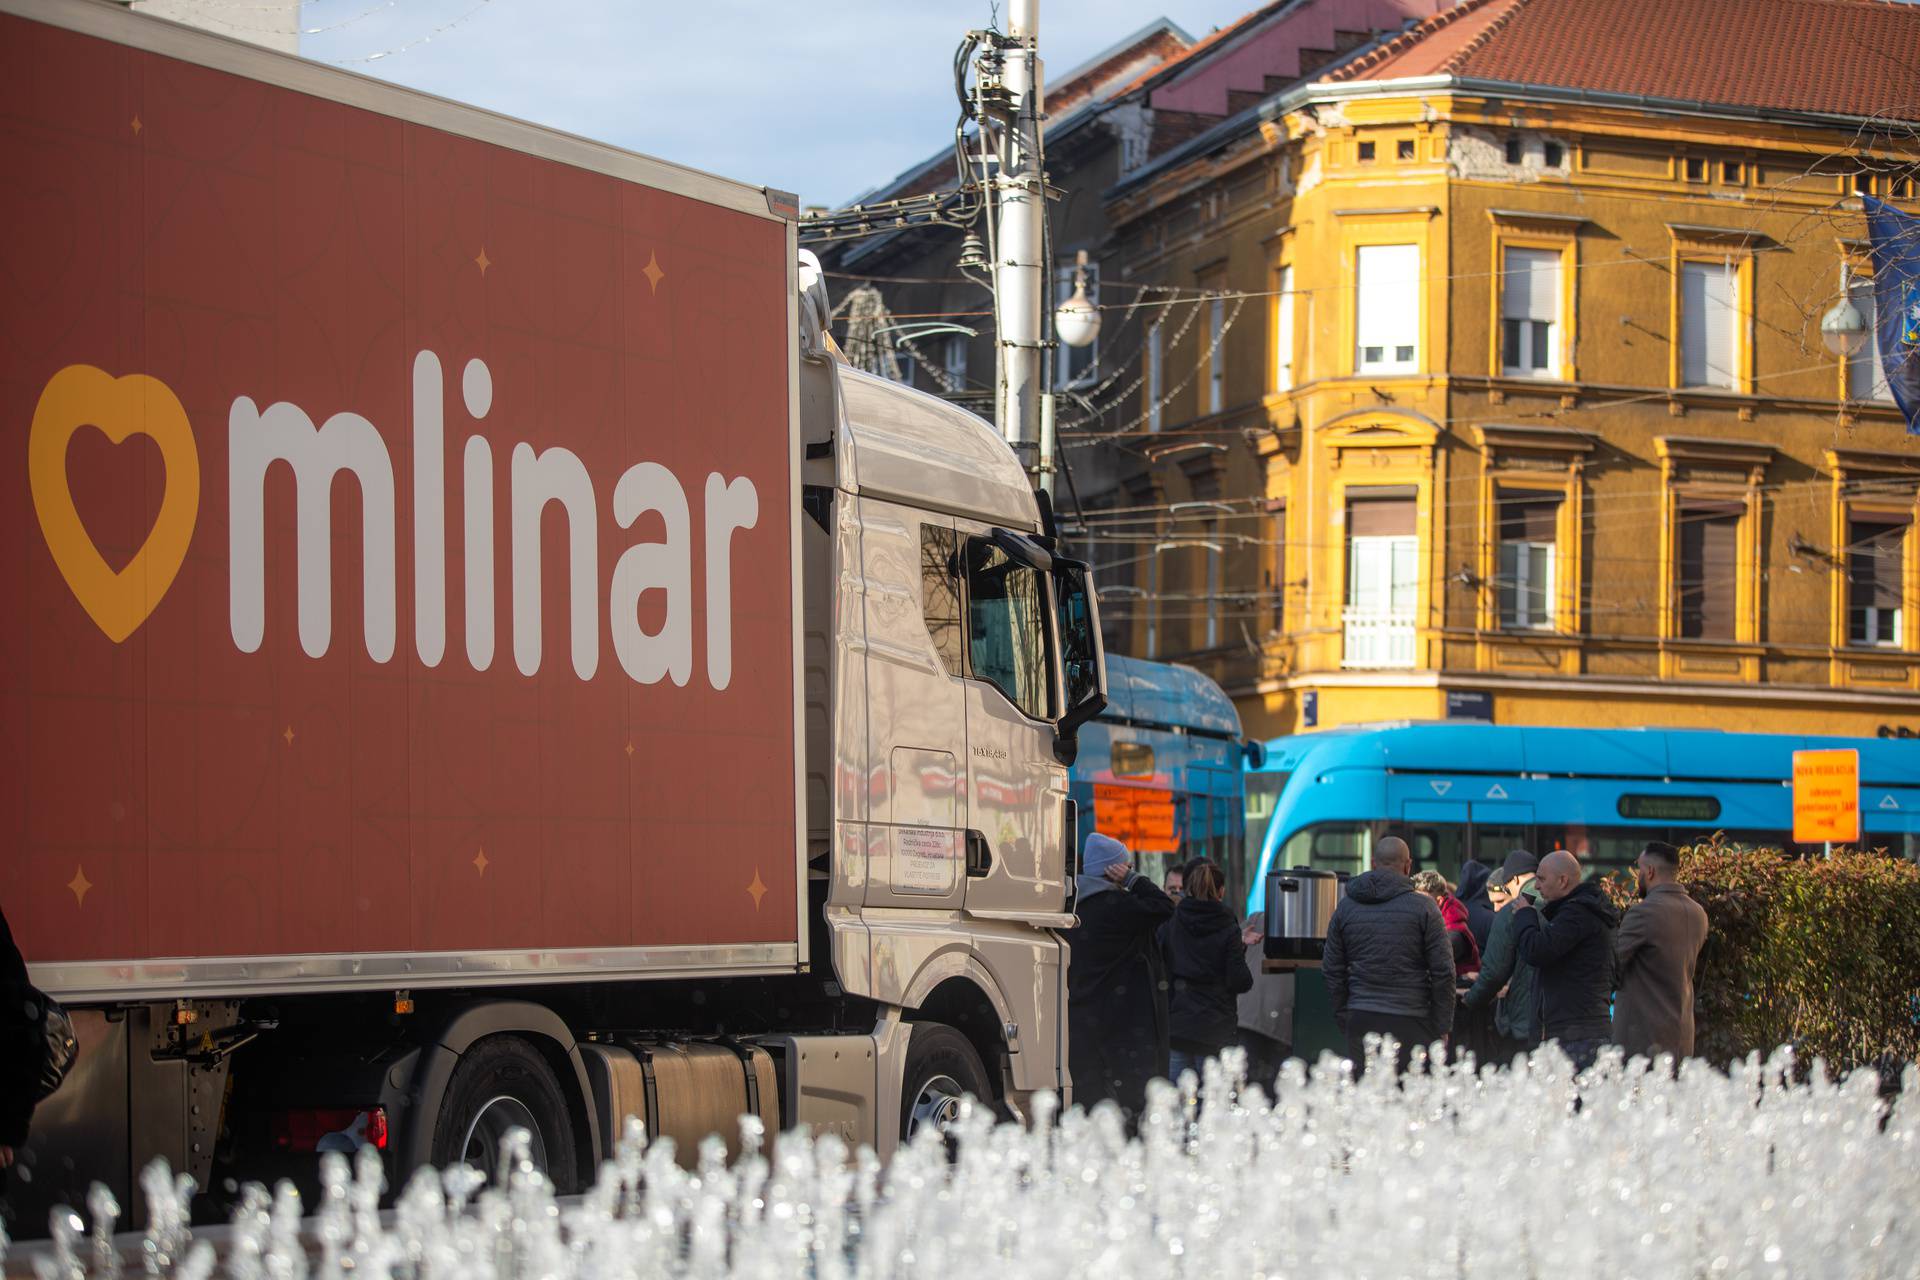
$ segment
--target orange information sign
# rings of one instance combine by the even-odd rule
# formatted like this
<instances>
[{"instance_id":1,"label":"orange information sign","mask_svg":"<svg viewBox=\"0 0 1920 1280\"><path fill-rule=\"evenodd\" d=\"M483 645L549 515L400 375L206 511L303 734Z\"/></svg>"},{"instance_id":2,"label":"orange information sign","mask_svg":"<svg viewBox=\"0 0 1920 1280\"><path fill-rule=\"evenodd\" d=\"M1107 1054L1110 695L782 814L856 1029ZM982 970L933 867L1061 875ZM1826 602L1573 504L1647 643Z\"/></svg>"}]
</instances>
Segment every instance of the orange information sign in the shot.
<instances>
[{"instance_id":1,"label":"orange information sign","mask_svg":"<svg viewBox=\"0 0 1920 1280\"><path fill-rule=\"evenodd\" d=\"M1858 752L1852 749L1802 750L1793 754L1793 839L1799 843L1850 843L1860 839L1859 778Z\"/></svg>"},{"instance_id":2,"label":"orange information sign","mask_svg":"<svg viewBox=\"0 0 1920 1280\"><path fill-rule=\"evenodd\" d=\"M1096 830L1121 841L1134 853L1175 853L1179 848L1175 807L1171 792L1163 789L1095 783L1094 792Z\"/></svg>"}]
</instances>

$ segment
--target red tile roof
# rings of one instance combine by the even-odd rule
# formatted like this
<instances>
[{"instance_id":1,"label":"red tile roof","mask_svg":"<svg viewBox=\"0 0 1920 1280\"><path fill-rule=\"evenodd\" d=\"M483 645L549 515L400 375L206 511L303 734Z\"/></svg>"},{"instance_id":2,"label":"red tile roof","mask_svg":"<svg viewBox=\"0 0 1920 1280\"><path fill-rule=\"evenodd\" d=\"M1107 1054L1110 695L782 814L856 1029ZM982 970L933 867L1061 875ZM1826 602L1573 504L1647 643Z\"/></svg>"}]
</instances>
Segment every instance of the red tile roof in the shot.
<instances>
[{"instance_id":1,"label":"red tile roof","mask_svg":"<svg viewBox=\"0 0 1920 1280\"><path fill-rule=\"evenodd\" d=\"M1111 95L1116 100L1136 91L1149 81L1183 64L1192 62L1204 56L1228 39L1294 2L1294 0L1272 0L1200 39L1163 63L1144 72L1129 83L1118 87Z\"/></svg>"},{"instance_id":2,"label":"red tile roof","mask_svg":"<svg viewBox=\"0 0 1920 1280\"><path fill-rule=\"evenodd\" d=\"M1384 80L1436 74L1757 108L1920 120L1920 6L1874 0L1466 0L1375 51L1328 74L1325 81Z\"/></svg>"}]
</instances>

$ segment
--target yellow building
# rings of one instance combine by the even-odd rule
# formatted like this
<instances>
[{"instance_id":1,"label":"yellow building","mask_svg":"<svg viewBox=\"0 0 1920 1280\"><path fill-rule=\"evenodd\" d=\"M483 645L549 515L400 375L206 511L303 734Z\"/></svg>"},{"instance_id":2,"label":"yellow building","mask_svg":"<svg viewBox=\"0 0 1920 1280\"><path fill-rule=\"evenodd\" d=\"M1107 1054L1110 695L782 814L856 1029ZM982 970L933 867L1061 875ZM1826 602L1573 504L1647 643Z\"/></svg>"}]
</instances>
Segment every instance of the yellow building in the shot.
<instances>
[{"instance_id":1,"label":"yellow building","mask_svg":"<svg viewBox=\"0 0 1920 1280\"><path fill-rule=\"evenodd\" d=\"M1845 295L1872 321L1871 268L1855 193L1911 201L1920 117L1905 67L1920 66L1920 9L1829 0L1468 0L1167 152L1110 191L1105 279L1136 287L1141 303L1137 390L1103 421L1064 433L1068 447L1131 459L1110 491L1089 496L1085 526L1129 652L1197 662L1226 684L1256 735L1388 719L1487 718L1506 723L1693 726L1894 736L1920 733L1920 437L1908 436L1869 348L1850 360L1823 345L1819 321Z\"/></svg>"}]
</instances>

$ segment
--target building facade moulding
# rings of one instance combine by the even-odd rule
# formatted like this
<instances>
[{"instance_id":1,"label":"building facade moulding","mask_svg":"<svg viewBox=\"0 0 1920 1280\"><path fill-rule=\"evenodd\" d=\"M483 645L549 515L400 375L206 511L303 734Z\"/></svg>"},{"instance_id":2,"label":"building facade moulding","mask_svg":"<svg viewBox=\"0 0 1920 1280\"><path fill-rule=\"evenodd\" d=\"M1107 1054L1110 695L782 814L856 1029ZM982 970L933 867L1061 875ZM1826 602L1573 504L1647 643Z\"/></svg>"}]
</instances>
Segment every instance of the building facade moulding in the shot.
<instances>
[{"instance_id":1,"label":"building facade moulding","mask_svg":"<svg viewBox=\"0 0 1920 1280\"><path fill-rule=\"evenodd\" d=\"M1384 409L1376 406L1343 413L1323 424L1314 432L1317 442L1330 451L1330 465L1339 466L1340 451L1354 449L1416 448L1431 451L1442 433L1439 424L1426 415L1410 410Z\"/></svg>"},{"instance_id":2,"label":"building facade moulding","mask_svg":"<svg viewBox=\"0 0 1920 1280\"><path fill-rule=\"evenodd\" d=\"M1523 230L1548 231L1561 234L1576 231L1588 225L1591 220L1582 215L1544 211L1491 208L1485 211L1489 219L1494 225Z\"/></svg>"},{"instance_id":3,"label":"building facade moulding","mask_svg":"<svg viewBox=\"0 0 1920 1280\"><path fill-rule=\"evenodd\" d=\"M1680 481L1696 477L1704 479L1708 476L1756 486L1763 482L1765 471L1777 452L1775 446L1762 442L1718 438L1668 435L1657 437L1655 441L1657 455L1671 480Z\"/></svg>"},{"instance_id":4,"label":"building facade moulding","mask_svg":"<svg viewBox=\"0 0 1920 1280\"><path fill-rule=\"evenodd\" d=\"M1704 225L1669 222L1664 224L1675 247L1705 250L1730 250L1751 252L1772 247L1777 243L1762 232L1749 228L1728 228Z\"/></svg>"},{"instance_id":5,"label":"building facade moulding","mask_svg":"<svg viewBox=\"0 0 1920 1280\"><path fill-rule=\"evenodd\" d=\"M1480 423L1471 427L1474 442L1487 456L1490 463L1497 457L1524 455L1535 463L1578 470L1595 448L1595 439L1589 434L1574 428Z\"/></svg>"}]
</instances>

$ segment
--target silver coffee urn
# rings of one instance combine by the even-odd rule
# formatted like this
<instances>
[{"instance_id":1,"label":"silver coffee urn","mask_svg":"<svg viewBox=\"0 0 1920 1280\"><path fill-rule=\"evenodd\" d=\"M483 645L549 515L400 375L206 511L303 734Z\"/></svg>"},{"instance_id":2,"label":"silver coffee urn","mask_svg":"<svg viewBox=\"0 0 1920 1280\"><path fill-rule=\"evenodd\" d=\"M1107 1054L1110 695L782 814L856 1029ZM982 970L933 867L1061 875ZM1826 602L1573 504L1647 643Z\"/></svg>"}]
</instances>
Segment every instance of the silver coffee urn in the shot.
<instances>
[{"instance_id":1,"label":"silver coffee urn","mask_svg":"<svg viewBox=\"0 0 1920 1280\"><path fill-rule=\"evenodd\" d=\"M1345 874L1305 867L1272 870L1267 877L1264 924L1264 953L1268 959L1315 965L1322 959L1330 920L1344 892Z\"/></svg>"}]
</instances>

